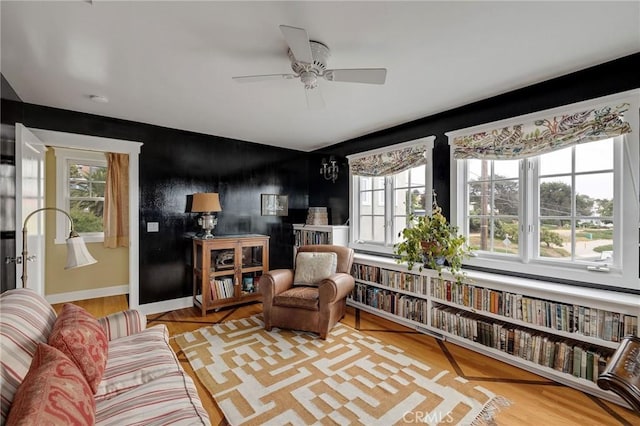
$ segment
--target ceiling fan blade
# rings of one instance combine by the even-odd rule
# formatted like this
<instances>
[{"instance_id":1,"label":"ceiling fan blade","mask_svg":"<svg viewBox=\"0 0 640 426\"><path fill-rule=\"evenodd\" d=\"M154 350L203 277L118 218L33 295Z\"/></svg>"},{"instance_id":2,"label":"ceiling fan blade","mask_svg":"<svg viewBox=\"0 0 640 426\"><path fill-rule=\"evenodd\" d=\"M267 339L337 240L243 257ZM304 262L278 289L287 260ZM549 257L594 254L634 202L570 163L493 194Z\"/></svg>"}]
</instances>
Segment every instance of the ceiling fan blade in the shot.
<instances>
[{"instance_id":1,"label":"ceiling fan blade","mask_svg":"<svg viewBox=\"0 0 640 426\"><path fill-rule=\"evenodd\" d=\"M378 84L384 84L386 79L387 72L386 68L365 68L361 69L342 69L326 70L323 75L328 81L351 82L357 83Z\"/></svg>"},{"instance_id":2,"label":"ceiling fan blade","mask_svg":"<svg viewBox=\"0 0 640 426\"><path fill-rule=\"evenodd\" d=\"M306 100L307 102L307 107L314 110L321 109L325 108L325 103L321 92L319 87L311 89L305 89Z\"/></svg>"},{"instance_id":3,"label":"ceiling fan blade","mask_svg":"<svg viewBox=\"0 0 640 426\"><path fill-rule=\"evenodd\" d=\"M280 25L280 28L288 45L297 61L312 63L313 59L309 39L305 29L288 26L284 25Z\"/></svg>"},{"instance_id":4,"label":"ceiling fan blade","mask_svg":"<svg viewBox=\"0 0 640 426\"><path fill-rule=\"evenodd\" d=\"M293 79L298 76L294 74L271 74L269 75L262 75L240 76L232 77L233 80L239 83L248 83L264 81L268 80L285 79Z\"/></svg>"}]
</instances>

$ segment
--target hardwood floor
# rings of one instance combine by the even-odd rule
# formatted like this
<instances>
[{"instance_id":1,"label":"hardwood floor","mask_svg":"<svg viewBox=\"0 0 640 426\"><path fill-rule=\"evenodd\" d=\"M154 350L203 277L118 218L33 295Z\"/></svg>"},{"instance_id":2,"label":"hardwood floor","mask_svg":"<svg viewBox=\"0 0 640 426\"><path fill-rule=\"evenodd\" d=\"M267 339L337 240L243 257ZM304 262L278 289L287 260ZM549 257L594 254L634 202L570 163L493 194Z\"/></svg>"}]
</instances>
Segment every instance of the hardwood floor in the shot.
<instances>
[{"instance_id":1,"label":"hardwood floor","mask_svg":"<svg viewBox=\"0 0 640 426\"><path fill-rule=\"evenodd\" d=\"M615 404L602 400L501 362L450 343L444 342L378 317L362 312L360 316L359 329L389 344L399 347L408 354L435 368L451 371L508 399L513 403L496 414L496 425L640 425L640 415ZM250 304L209 313L205 318L194 308L190 308L148 316L148 326L163 324L167 326L171 336L190 331L213 323L242 318L261 313L261 304ZM83 307L97 317L126 309L128 300L123 296L74 302ZM226 424L223 415L205 388L201 386L185 357L178 351L178 356L185 370L194 378L204 406L208 412L213 425ZM342 322L351 327L356 327L355 309L350 308ZM177 351L177 346L172 342L172 348ZM53 305L59 311L62 305Z\"/></svg>"}]
</instances>

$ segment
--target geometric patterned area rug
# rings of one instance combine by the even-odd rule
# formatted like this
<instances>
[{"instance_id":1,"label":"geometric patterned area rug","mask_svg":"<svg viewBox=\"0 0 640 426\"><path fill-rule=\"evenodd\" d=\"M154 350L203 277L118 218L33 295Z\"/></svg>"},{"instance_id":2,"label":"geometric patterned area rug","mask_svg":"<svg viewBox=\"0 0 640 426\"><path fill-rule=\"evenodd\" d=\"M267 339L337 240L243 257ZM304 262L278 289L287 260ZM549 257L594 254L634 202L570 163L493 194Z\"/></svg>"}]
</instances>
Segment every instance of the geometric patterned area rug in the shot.
<instances>
[{"instance_id":1,"label":"geometric patterned area rug","mask_svg":"<svg viewBox=\"0 0 640 426\"><path fill-rule=\"evenodd\" d=\"M402 351L340 323L335 326L325 342L312 333L275 329L270 332L264 330L261 315L220 323L176 336L175 340L186 356L198 377L213 397L231 425L348 425L441 424L492 425L494 412L509 403L505 399L448 371L439 371L406 355Z\"/></svg>"}]
</instances>

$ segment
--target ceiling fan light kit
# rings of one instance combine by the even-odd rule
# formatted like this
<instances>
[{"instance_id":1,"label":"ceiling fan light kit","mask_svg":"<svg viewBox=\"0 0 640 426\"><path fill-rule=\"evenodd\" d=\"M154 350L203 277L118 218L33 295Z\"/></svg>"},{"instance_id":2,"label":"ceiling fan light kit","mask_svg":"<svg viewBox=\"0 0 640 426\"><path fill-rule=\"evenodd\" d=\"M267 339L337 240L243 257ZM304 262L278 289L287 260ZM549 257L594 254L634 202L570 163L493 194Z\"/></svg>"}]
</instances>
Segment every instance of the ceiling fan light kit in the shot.
<instances>
[{"instance_id":1,"label":"ceiling fan light kit","mask_svg":"<svg viewBox=\"0 0 640 426\"><path fill-rule=\"evenodd\" d=\"M330 53L329 47L320 42L309 40L306 30L281 24L280 28L289 47L287 54L291 63L291 67L295 74L275 74L242 76L232 77L236 81L241 83L248 82L255 82L274 79L288 79L299 78L306 90L318 89L318 78L322 77L329 81L374 84L384 84L387 70L383 68L337 69L327 69L327 64Z\"/></svg>"}]
</instances>

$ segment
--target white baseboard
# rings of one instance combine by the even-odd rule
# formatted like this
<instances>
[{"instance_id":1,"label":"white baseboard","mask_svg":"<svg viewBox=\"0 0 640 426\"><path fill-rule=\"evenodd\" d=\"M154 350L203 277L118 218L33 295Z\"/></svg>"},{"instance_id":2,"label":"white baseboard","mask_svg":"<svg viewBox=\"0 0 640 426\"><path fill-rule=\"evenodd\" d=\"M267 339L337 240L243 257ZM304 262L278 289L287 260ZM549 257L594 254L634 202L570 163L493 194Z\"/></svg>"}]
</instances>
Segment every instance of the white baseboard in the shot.
<instances>
[{"instance_id":1,"label":"white baseboard","mask_svg":"<svg viewBox=\"0 0 640 426\"><path fill-rule=\"evenodd\" d=\"M123 285L100 288L97 289L83 290L78 291L45 295L45 299L51 304L70 302L89 299L90 299L120 295L129 293L129 284Z\"/></svg>"},{"instance_id":2,"label":"white baseboard","mask_svg":"<svg viewBox=\"0 0 640 426\"><path fill-rule=\"evenodd\" d=\"M180 309L188 308L193 306L193 297L191 296L181 298L145 304L141 304L136 308L146 315L167 312L175 310Z\"/></svg>"}]
</instances>

